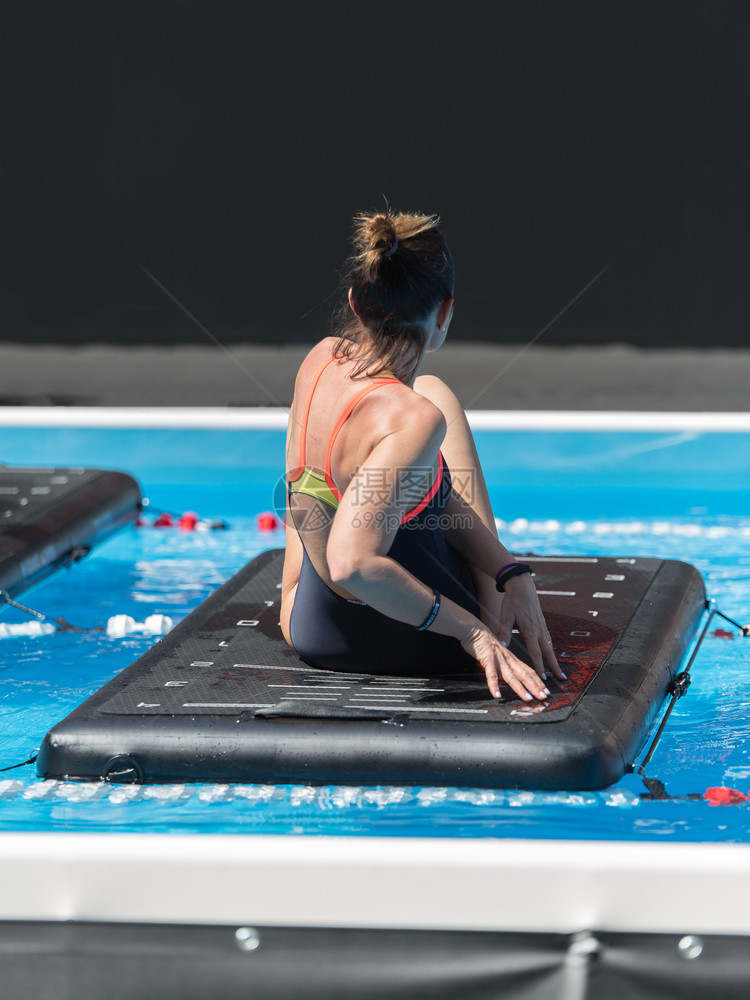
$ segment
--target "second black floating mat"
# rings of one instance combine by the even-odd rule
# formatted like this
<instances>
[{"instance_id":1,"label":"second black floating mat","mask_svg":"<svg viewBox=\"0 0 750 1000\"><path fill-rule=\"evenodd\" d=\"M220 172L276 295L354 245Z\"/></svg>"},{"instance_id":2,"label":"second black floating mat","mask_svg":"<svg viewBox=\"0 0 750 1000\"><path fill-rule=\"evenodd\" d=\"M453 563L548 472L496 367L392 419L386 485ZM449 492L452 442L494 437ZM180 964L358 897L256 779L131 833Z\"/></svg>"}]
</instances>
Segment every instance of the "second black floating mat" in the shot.
<instances>
[{"instance_id":1,"label":"second black floating mat","mask_svg":"<svg viewBox=\"0 0 750 1000\"><path fill-rule=\"evenodd\" d=\"M137 482L127 473L97 469L12 467L0 465L0 589L14 596L57 568L81 557L95 545L126 524L135 521L141 506L141 493Z\"/></svg>"}]
</instances>

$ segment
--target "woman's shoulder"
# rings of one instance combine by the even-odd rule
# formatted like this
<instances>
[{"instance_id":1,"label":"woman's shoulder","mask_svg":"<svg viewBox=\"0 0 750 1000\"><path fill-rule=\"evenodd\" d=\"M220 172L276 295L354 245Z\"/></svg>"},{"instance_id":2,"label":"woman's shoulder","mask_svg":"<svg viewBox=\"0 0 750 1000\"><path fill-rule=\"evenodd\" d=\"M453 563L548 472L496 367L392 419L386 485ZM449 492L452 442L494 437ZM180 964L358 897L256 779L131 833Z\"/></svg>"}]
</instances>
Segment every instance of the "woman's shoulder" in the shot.
<instances>
[{"instance_id":1,"label":"woman's shoulder","mask_svg":"<svg viewBox=\"0 0 750 1000\"><path fill-rule=\"evenodd\" d=\"M302 363L302 367L312 364L319 364L328 358L333 357L338 338L331 336L327 336L320 340L309 350Z\"/></svg>"},{"instance_id":2,"label":"woman's shoulder","mask_svg":"<svg viewBox=\"0 0 750 1000\"><path fill-rule=\"evenodd\" d=\"M442 440L446 430L445 418L439 407L429 399L402 383L397 386L393 386L390 392L379 393L375 392L368 397L372 407L378 409L378 424L384 436L392 433L405 432L421 439L428 439L436 437Z\"/></svg>"},{"instance_id":3,"label":"woman's shoulder","mask_svg":"<svg viewBox=\"0 0 750 1000\"><path fill-rule=\"evenodd\" d=\"M318 367L333 356L337 338L329 336L316 343L307 353L299 366L295 382L297 388L309 381Z\"/></svg>"}]
</instances>

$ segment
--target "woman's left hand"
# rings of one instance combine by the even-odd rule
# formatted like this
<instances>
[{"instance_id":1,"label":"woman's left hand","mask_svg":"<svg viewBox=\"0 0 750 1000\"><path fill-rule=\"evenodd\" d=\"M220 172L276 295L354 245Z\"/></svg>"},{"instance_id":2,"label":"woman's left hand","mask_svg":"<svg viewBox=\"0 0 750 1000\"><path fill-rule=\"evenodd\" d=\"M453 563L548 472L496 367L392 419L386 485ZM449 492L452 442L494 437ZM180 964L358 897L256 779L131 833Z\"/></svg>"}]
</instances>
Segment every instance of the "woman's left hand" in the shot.
<instances>
[{"instance_id":1,"label":"woman's left hand","mask_svg":"<svg viewBox=\"0 0 750 1000\"><path fill-rule=\"evenodd\" d=\"M513 627L517 628L529 654L533 667L541 678L546 678L545 665L558 680L567 679L558 663L532 578L530 574L521 574L512 578L506 583L503 597L498 637L506 646L510 644Z\"/></svg>"}]
</instances>

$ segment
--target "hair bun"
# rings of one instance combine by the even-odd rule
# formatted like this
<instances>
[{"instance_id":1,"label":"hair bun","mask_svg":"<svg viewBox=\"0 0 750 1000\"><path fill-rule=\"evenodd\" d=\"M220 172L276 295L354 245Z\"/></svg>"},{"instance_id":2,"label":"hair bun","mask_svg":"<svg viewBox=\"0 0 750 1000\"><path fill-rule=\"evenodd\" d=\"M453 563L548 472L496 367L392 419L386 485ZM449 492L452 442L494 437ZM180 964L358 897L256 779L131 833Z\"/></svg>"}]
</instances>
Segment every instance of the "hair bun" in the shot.
<instances>
[{"instance_id":1,"label":"hair bun","mask_svg":"<svg viewBox=\"0 0 750 1000\"><path fill-rule=\"evenodd\" d=\"M393 218L388 211L384 214L374 215L362 220L366 244L361 249L371 251L388 251L397 239L396 227Z\"/></svg>"},{"instance_id":2,"label":"hair bun","mask_svg":"<svg viewBox=\"0 0 750 1000\"><path fill-rule=\"evenodd\" d=\"M385 212L371 215L361 215L355 218L353 240L355 246L359 252L357 256L366 275L371 281L379 271L385 260L393 257L399 247L399 239L396 221L388 206Z\"/></svg>"},{"instance_id":3,"label":"hair bun","mask_svg":"<svg viewBox=\"0 0 750 1000\"><path fill-rule=\"evenodd\" d=\"M406 267L419 266L418 257L425 261L435 259L428 267L435 266L440 272L445 264L445 241L436 229L440 221L436 215L429 216L412 213L394 213L386 201L385 211L355 215L352 240L356 251L351 261L362 280L366 282L389 281ZM398 268L392 268L392 262L398 251Z\"/></svg>"}]
</instances>

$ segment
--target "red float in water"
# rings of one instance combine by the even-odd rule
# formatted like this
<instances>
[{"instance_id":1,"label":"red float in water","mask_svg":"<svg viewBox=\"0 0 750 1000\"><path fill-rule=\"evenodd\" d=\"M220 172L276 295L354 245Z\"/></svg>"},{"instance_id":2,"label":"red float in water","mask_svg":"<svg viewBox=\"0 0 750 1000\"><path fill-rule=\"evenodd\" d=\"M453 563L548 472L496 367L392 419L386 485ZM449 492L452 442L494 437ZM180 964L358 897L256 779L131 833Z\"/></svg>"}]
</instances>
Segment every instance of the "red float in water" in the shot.
<instances>
[{"instance_id":1,"label":"red float in water","mask_svg":"<svg viewBox=\"0 0 750 1000\"><path fill-rule=\"evenodd\" d=\"M258 529L262 531L273 531L279 528L279 522L276 516L271 513L265 512L258 515L256 520Z\"/></svg>"},{"instance_id":2,"label":"red float in water","mask_svg":"<svg viewBox=\"0 0 750 1000\"><path fill-rule=\"evenodd\" d=\"M713 806L735 804L742 802L748 801L748 797L740 791L732 788L721 786L708 788L702 796Z\"/></svg>"},{"instance_id":3,"label":"red float in water","mask_svg":"<svg viewBox=\"0 0 750 1000\"><path fill-rule=\"evenodd\" d=\"M178 527L183 530L188 531L194 531L198 523L198 514L192 511L183 513L178 522Z\"/></svg>"}]
</instances>

